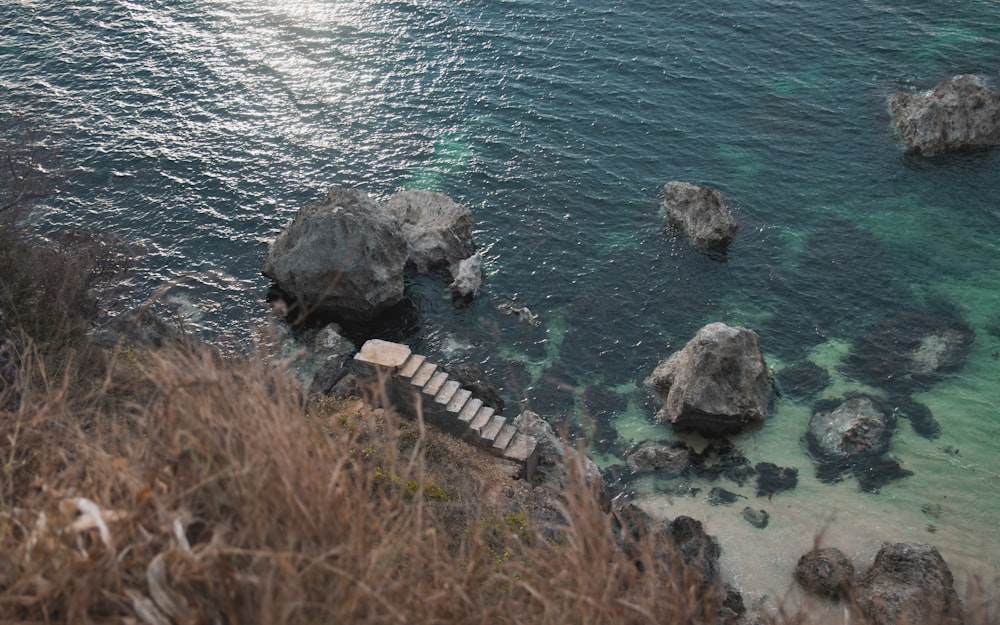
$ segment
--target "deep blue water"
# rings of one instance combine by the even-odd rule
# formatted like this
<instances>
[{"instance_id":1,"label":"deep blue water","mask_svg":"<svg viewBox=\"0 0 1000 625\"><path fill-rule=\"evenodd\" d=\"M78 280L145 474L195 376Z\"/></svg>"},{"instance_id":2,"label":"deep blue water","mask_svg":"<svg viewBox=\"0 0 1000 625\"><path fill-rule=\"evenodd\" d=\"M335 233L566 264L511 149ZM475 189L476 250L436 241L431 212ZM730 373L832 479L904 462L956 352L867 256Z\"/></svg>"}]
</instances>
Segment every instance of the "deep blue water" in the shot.
<instances>
[{"instance_id":1,"label":"deep blue water","mask_svg":"<svg viewBox=\"0 0 1000 625\"><path fill-rule=\"evenodd\" d=\"M1000 346L1000 150L926 159L906 156L890 122L887 100L897 89L925 89L957 73L975 73L1000 88L1000 3L986 0L954 2L798 1L507 0L425 1L75 0L60 3L0 0L0 115L22 114L56 152L68 179L32 216L41 229L81 227L114 231L147 247L133 279L137 301L176 281L166 300L191 326L223 342L241 343L267 316L259 264L267 244L300 207L333 185L361 187L379 198L411 185L439 190L472 207L489 282L472 307L453 309L441 275L413 278L409 293L417 311L407 341L436 358L481 362L513 402L523 400L549 417L586 412L606 425L625 414L647 423L654 408L636 383L711 320L746 325L759 332L769 362L776 370L806 358L830 364L870 324L898 311L949 309L977 332L974 348L950 390L922 397L938 410L962 412L952 426L943 414L943 441L983 445L978 487L997 495L996 465L989 467L1000 371L987 357ZM664 227L658 192L671 179L718 187L735 210L741 229L724 263L698 254ZM532 328L496 311L504 301L529 306L544 323Z\"/></svg>"}]
</instances>

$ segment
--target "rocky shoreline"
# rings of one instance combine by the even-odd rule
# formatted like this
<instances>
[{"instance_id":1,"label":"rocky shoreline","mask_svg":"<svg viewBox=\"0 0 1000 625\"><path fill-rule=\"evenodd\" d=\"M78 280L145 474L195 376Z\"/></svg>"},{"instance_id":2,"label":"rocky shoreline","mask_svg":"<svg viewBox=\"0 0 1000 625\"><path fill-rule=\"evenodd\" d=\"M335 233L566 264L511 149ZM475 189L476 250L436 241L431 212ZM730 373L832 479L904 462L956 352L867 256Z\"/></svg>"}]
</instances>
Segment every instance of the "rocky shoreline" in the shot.
<instances>
[{"instance_id":1,"label":"rocky shoreline","mask_svg":"<svg viewBox=\"0 0 1000 625\"><path fill-rule=\"evenodd\" d=\"M643 382L663 403L655 418L681 431L692 431L714 442L699 451L677 440L616 442L604 441L607 450L626 461L603 471L601 491L609 493L620 532L637 532L622 525L622 518L641 525L644 533L657 524L628 508L629 483L653 472L661 477L722 477L740 485L755 479L758 496L770 497L797 486L797 469L762 461L753 467L728 438L747 428L766 427L768 409L784 395L813 402L812 417L801 438L812 454L818 479L832 483L851 473L863 490L877 492L886 482L912 474L888 453L898 417L910 420L915 432L932 439L942 428L929 408L912 397L962 365L975 335L954 312L907 311L874 324L868 337L856 342L845 363L846 373L878 390L878 394L856 394L837 399L817 399L829 383L829 374L804 359L774 373L768 369L758 335L750 329L710 323L652 372ZM473 243L471 211L443 195L414 190L397 193L381 206L360 190L332 188L324 199L304 207L268 250L261 272L274 280L283 297L280 312L295 324L314 314L328 314L347 324L382 314L404 300L404 274L447 267L454 280L449 286L458 307L477 295L483 284L482 257ZM885 544L869 571L857 581L836 553L806 553L795 576L806 590L825 595L849 593L875 622L905 622L899 611L908 592L927 599L920 612L945 622L961 622L947 565L941 560L933 581L897 573L941 558L930 544ZM1000 94L988 90L975 77L959 76L926 94L896 93L889 107L908 151L925 157L1000 144ZM722 263L739 227L718 191L674 180L663 187L663 207L669 227L682 233L694 249ZM310 391L337 394L359 391L346 366L352 351L339 326L327 326L316 335ZM550 428L541 435L549 450L541 465L558 466L567 453ZM701 549L707 581L718 581L718 549ZM768 511L745 506L742 516L756 528L768 526ZM738 495L716 486L709 495L711 505L734 504ZM532 311L505 303L509 312L530 325L539 321ZM694 521L705 545L710 541L698 522ZM890 559L895 572L879 572ZM588 473L600 474L588 459Z\"/></svg>"}]
</instances>

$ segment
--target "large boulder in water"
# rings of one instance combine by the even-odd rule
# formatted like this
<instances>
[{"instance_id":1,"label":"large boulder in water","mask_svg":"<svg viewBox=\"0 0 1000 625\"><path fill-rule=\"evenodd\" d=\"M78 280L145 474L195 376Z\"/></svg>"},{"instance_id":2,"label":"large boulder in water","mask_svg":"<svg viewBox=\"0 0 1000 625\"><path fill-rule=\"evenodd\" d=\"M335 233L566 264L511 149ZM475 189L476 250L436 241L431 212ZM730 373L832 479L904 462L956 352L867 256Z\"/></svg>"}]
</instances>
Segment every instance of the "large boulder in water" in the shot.
<instances>
[{"instance_id":1,"label":"large boulder in water","mask_svg":"<svg viewBox=\"0 0 1000 625\"><path fill-rule=\"evenodd\" d=\"M729 208L725 205L719 192L711 188L673 180L665 185L663 191L663 203L669 223L683 232L695 248L707 251L724 251L737 233L738 227Z\"/></svg>"},{"instance_id":2,"label":"large boulder in water","mask_svg":"<svg viewBox=\"0 0 1000 625\"><path fill-rule=\"evenodd\" d=\"M897 92L892 98L890 104L894 120L910 150L926 156L932 156L955 150L1000 145L1000 93L985 88L977 77L970 75L960 75L953 79L944 81L927 93Z\"/></svg>"},{"instance_id":3,"label":"large boulder in water","mask_svg":"<svg viewBox=\"0 0 1000 625\"><path fill-rule=\"evenodd\" d=\"M721 436L738 431L748 423L762 422L765 418L771 387L757 333L746 328L729 326L723 323L713 323L701 328L693 339L657 367L646 382L655 389L663 403L663 408L656 414L659 420L671 423L680 428L694 430L706 436Z\"/></svg>"},{"instance_id":4,"label":"large boulder in water","mask_svg":"<svg viewBox=\"0 0 1000 625\"><path fill-rule=\"evenodd\" d=\"M854 599L872 625L914 625L932 623L939 625L957 625L964 622L964 611L960 600L954 588L952 573L936 548L926 543L885 543L876 556L873 565L862 577L857 585Z\"/></svg>"},{"instance_id":5,"label":"large boulder in water","mask_svg":"<svg viewBox=\"0 0 1000 625\"><path fill-rule=\"evenodd\" d=\"M400 224L408 249L408 261L418 272L424 272L434 267L456 263L471 256L474 252L473 235L473 222L470 209L466 206L457 203L444 194L420 189L411 189L396 193L386 200L384 210Z\"/></svg>"},{"instance_id":6,"label":"large boulder in water","mask_svg":"<svg viewBox=\"0 0 1000 625\"><path fill-rule=\"evenodd\" d=\"M334 187L329 190L325 198L300 209L291 223L270 246L263 261L261 272L276 282L279 288L308 312L323 312L349 319L367 319L402 301L404 288L403 273L407 257L407 244L399 224L382 210L367 194L359 190Z\"/></svg>"}]
</instances>

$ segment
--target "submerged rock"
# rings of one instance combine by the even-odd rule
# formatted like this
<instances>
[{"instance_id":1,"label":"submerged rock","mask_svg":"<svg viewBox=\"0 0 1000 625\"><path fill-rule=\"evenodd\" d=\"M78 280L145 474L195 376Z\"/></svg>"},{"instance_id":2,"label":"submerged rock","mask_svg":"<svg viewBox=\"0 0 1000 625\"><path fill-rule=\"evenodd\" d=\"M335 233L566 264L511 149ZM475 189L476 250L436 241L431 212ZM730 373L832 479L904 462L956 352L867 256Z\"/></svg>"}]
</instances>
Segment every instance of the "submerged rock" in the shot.
<instances>
[{"instance_id":1,"label":"submerged rock","mask_svg":"<svg viewBox=\"0 0 1000 625\"><path fill-rule=\"evenodd\" d=\"M679 475L689 468L692 461L692 452L688 447L682 444L665 444L648 441L644 441L636 445L626 453L625 460L632 471L659 471L665 474L674 476Z\"/></svg>"},{"instance_id":2,"label":"submerged rock","mask_svg":"<svg viewBox=\"0 0 1000 625\"><path fill-rule=\"evenodd\" d=\"M827 408L831 402L818 403L810 419L807 440L810 450L822 459L832 461L847 461L871 455L878 455L887 451L895 424L894 416L884 408L878 399L868 396L860 395L837 403L831 408Z\"/></svg>"},{"instance_id":3,"label":"submerged rock","mask_svg":"<svg viewBox=\"0 0 1000 625\"><path fill-rule=\"evenodd\" d=\"M780 370L777 374L777 383L781 394L796 400L810 400L815 397L830 384L831 378L827 370L808 360L804 360Z\"/></svg>"},{"instance_id":4,"label":"submerged rock","mask_svg":"<svg viewBox=\"0 0 1000 625\"><path fill-rule=\"evenodd\" d=\"M881 320L868 329L854 344L844 364L846 372L862 381L894 392L908 394L925 389L962 365L974 340L975 334L971 328L955 315L950 314L938 315L909 312L903 312Z\"/></svg>"},{"instance_id":5,"label":"submerged rock","mask_svg":"<svg viewBox=\"0 0 1000 625\"><path fill-rule=\"evenodd\" d=\"M349 319L367 319L399 303L403 298L403 271L407 257L407 244L398 223L380 210L376 203L365 193L359 190L332 187L324 199L302 207L286 229L279 235L266 252L261 269L262 274L271 279L307 313L321 312Z\"/></svg>"},{"instance_id":6,"label":"submerged rock","mask_svg":"<svg viewBox=\"0 0 1000 625\"><path fill-rule=\"evenodd\" d=\"M795 580L808 592L828 597L836 597L848 595L854 587L856 573L854 565L848 557L839 549L829 547L814 549L801 556L796 566L794 573Z\"/></svg>"},{"instance_id":7,"label":"submerged rock","mask_svg":"<svg viewBox=\"0 0 1000 625\"><path fill-rule=\"evenodd\" d=\"M712 323L700 329L694 338L655 369L646 382L655 389L664 405L657 415L658 420L671 423L678 428L693 430L710 437L716 437L740 431L746 424L762 422L765 418L771 388L757 333L745 328L728 326L722 323Z\"/></svg>"},{"instance_id":8,"label":"submerged rock","mask_svg":"<svg viewBox=\"0 0 1000 625\"><path fill-rule=\"evenodd\" d=\"M889 400L896 414L909 420L914 431L925 438L934 440L940 436L941 427L929 407L915 400L909 396L894 396Z\"/></svg>"},{"instance_id":9,"label":"submerged rock","mask_svg":"<svg viewBox=\"0 0 1000 625\"><path fill-rule=\"evenodd\" d=\"M769 523L769 516L768 512L762 509L756 510L748 506L742 510L741 516L749 523L760 530L766 528Z\"/></svg>"},{"instance_id":10,"label":"submerged rock","mask_svg":"<svg viewBox=\"0 0 1000 625\"><path fill-rule=\"evenodd\" d=\"M756 487L756 493L758 497L766 496L770 499L773 494L784 491L794 489L797 485L798 468L792 467L781 467L769 462L761 462L754 466L757 474Z\"/></svg>"},{"instance_id":11,"label":"submerged rock","mask_svg":"<svg viewBox=\"0 0 1000 625\"><path fill-rule=\"evenodd\" d=\"M897 92L891 99L890 105L895 123L910 150L926 156L933 156L949 151L998 145L1000 141L1000 94L985 87L978 77L970 75L962 75L942 82L928 93Z\"/></svg>"},{"instance_id":12,"label":"submerged rock","mask_svg":"<svg viewBox=\"0 0 1000 625\"><path fill-rule=\"evenodd\" d=\"M731 504L736 502L741 495L719 487L713 487L708 494L708 500L709 504L714 506Z\"/></svg>"},{"instance_id":13,"label":"submerged rock","mask_svg":"<svg viewBox=\"0 0 1000 625\"><path fill-rule=\"evenodd\" d=\"M862 394L843 399L822 400L813 405L813 413L806 436L806 442L817 464L817 476L824 482L838 481L843 473L850 472L855 476L863 490L877 492L881 486L889 481L911 475L909 471L902 469L898 462L888 456L889 445L895 428L895 415L879 398Z\"/></svg>"},{"instance_id":14,"label":"submerged rock","mask_svg":"<svg viewBox=\"0 0 1000 625\"><path fill-rule=\"evenodd\" d=\"M685 182L674 181L666 184L663 190L663 203L669 223L683 232L695 248L707 251L724 251L737 233L738 226L730 210L724 204L720 193L712 188L693 185Z\"/></svg>"},{"instance_id":15,"label":"submerged rock","mask_svg":"<svg viewBox=\"0 0 1000 625\"><path fill-rule=\"evenodd\" d=\"M904 543L885 543L876 556L873 564L858 583L854 598L861 609L873 625L915 625L929 623L940 625L957 625L964 622L964 610L955 590L951 571L935 547L924 543Z\"/></svg>"},{"instance_id":16,"label":"submerged rock","mask_svg":"<svg viewBox=\"0 0 1000 625\"><path fill-rule=\"evenodd\" d=\"M473 221L469 208L456 202L444 194L420 189L409 189L394 194L385 202L384 211L400 224L408 249L408 263L420 272L425 272L434 267L451 264L470 257L474 253L473 234Z\"/></svg>"}]
</instances>

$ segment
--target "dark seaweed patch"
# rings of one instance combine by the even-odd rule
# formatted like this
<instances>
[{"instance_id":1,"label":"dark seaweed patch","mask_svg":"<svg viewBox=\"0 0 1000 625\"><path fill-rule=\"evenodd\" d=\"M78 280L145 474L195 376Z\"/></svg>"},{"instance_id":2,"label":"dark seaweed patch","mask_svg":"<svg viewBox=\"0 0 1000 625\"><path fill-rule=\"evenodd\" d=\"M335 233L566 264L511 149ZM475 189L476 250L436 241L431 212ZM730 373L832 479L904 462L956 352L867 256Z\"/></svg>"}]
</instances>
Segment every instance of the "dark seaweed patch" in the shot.
<instances>
[{"instance_id":1,"label":"dark seaweed patch","mask_svg":"<svg viewBox=\"0 0 1000 625\"><path fill-rule=\"evenodd\" d=\"M761 462L754 466L757 473L756 492L758 497L766 496L770 498L774 493L794 489L797 485L798 468L793 467L781 467L769 462Z\"/></svg>"}]
</instances>

